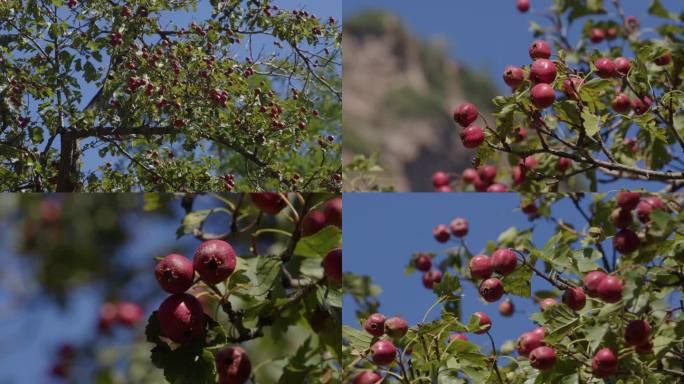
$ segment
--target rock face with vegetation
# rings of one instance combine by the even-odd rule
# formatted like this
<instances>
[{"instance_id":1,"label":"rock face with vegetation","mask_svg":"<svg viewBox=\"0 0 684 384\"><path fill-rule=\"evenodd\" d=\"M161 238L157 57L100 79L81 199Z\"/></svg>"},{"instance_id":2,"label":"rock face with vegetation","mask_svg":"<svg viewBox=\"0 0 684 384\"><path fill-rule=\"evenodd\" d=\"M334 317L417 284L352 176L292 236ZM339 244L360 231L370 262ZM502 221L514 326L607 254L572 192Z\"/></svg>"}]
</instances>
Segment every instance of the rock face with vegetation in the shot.
<instances>
[{"instance_id":1,"label":"rock face with vegetation","mask_svg":"<svg viewBox=\"0 0 684 384\"><path fill-rule=\"evenodd\" d=\"M370 155L377 154L379 163L384 169L379 185L391 185L399 190L426 191L434 190L428 176L437 170L459 171L469 166L473 152L464 149L451 121L452 107L464 99L466 93L470 101L475 97L481 106L488 106L496 91L487 77L453 61L447 55L444 42L439 40L421 41L405 28L395 16L378 11L368 11L345 19L343 35L344 99L343 108L345 141L344 160L348 164L356 154ZM359 188L347 184L347 190Z\"/></svg>"}]
</instances>

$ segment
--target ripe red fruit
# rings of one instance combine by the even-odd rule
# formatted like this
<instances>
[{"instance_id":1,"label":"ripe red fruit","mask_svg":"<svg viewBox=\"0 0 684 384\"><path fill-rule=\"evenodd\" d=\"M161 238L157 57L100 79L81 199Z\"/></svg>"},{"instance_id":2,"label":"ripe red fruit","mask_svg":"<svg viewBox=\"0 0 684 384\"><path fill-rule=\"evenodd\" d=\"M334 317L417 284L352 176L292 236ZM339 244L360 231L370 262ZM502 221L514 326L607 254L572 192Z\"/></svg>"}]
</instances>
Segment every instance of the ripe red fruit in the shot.
<instances>
[{"instance_id":1,"label":"ripe red fruit","mask_svg":"<svg viewBox=\"0 0 684 384\"><path fill-rule=\"evenodd\" d=\"M618 369L618 360L613 351L608 348L602 348L596 353L592 359L592 370L595 377L602 378L606 378L610 376L615 373Z\"/></svg>"},{"instance_id":2,"label":"ripe red fruit","mask_svg":"<svg viewBox=\"0 0 684 384\"><path fill-rule=\"evenodd\" d=\"M530 332L537 335L541 338L543 338L545 335L545 329L542 327L537 327L532 331Z\"/></svg>"},{"instance_id":3,"label":"ripe red fruit","mask_svg":"<svg viewBox=\"0 0 684 384\"><path fill-rule=\"evenodd\" d=\"M613 27L606 29L606 38L611 41L618 37L618 32L617 28Z\"/></svg>"},{"instance_id":4,"label":"ripe red fruit","mask_svg":"<svg viewBox=\"0 0 684 384\"><path fill-rule=\"evenodd\" d=\"M542 345L543 334L539 334L539 332L525 332L518 338L516 346L517 352L522 356L528 357L531 352Z\"/></svg>"},{"instance_id":5,"label":"ripe red fruit","mask_svg":"<svg viewBox=\"0 0 684 384\"><path fill-rule=\"evenodd\" d=\"M572 163L570 159L565 157L559 157L558 160L557 166L560 171L563 172L567 170L571 165L571 163Z\"/></svg>"},{"instance_id":6,"label":"ripe red fruit","mask_svg":"<svg viewBox=\"0 0 684 384\"><path fill-rule=\"evenodd\" d=\"M641 193L637 192L622 191L617 194L617 203L619 207L629 210L633 210L639 204Z\"/></svg>"},{"instance_id":7,"label":"ripe red fruit","mask_svg":"<svg viewBox=\"0 0 684 384\"><path fill-rule=\"evenodd\" d=\"M586 303L586 296L583 288L579 287L574 287L568 289L564 291L562 298L562 302L566 305L572 309L576 311L583 309Z\"/></svg>"},{"instance_id":8,"label":"ripe red fruit","mask_svg":"<svg viewBox=\"0 0 684 384\"><path fill-rule=\"evenodd\" d=\"M280 194L272 192L263 192L259 193L250 193L250 196L255 206L264 212L269 214L274 215L278 214L286 205L285 201Z\"/></svg>"},{"instance_id":9,"label":"ripe red fruit","mask_svg":"<svg viewBox=\"0 0 684 384\"><path fill-rule=\"evenodd\" d=\"M322 262L325 277L330 281L336 283L340 283L342 280L342 248L335 248L327 253Z\"/></svg>"},{"instance_id":10,"label":"ripe red fruit","mask_svg":"<svg viewBox=\"0 0 684 384\"><path fill-rule=\"evenodd\" d=\"M508 189L505 185L498 183L496 183L489 186L486 191L489 192L506 192L509 190Z\"/></svg>"},{"instance_id":11,"label":"ripe red fruit","mask_svg":"<svg viewBox=\"0 0 684 384\"><path fill-rule=\"evenodd\" d=\"M631 253L637 250L640 246L640 240L637 234L631 230L626 228L622 228L614 237L613 240L613 245L616 250L622 254L626 254Z\"/></svg>"},{"instance_id":12,"label":"ripe red fruit","mask_svg":"<svg viewBox=\"0 0 684 384\"><path fill-rule=\"evenodd\" d=\"M514 66L507 66L504 71L503 78L505 83L514 90L520 87L520 86L524 81L524 73L522 68Z\"/></svg>"},{"instance_id":13,"label":"ripe red fruit","mask_svg":"<svg viewBox=\"0 0 684 384\"><path fill-rule=\"evenodd\" d=\"M517 9L522 13L526 13L530 8L530 1L528 0L517 0Z\"/></svg>"},{"instance_id":14,"label":"ripe red fruit","mask_svg":"<svg viewBox=\"0 0 684 384\"><path fill-rule=\"evenodd\" d=\"M597 69L598 76L605 79L615 77L617 74L616 67L615 63L611 59L603 57L596 60L594 63Z\"/></svg>"},{"instance_id":15,"label":"ripe red fruit","mask_svg":"<svg viewBox=\"0 0 684 384\"><path fill-rule=\"evenodd\" d=\"M304 217L302 221L302 234L304 237L314 235L327 226L327 222L326 218L325 213L319 210L315 210L313 211L309 211Z\"/></svg>"},{"instance_id":16,"label":"ripe red fruit","mask_svg":"<svg viewBox=\"0 0 684 384\"><path fill-rule=\"evenodd\" d=\"M489 183L485 181L478 178L473 184L474 188L477 192L485 192L491 183Z\"/></svg>"},{"instance_id":17,"label":"ripe red fruit","mask_svg":"<svg viewBox=\"0 0 684 384\"><path fill-rule=\"evenodd\" d=\"M513 313L515 308L513 302L509 299L502 301L499 305L498 309L500 314L505 317L510 317Z\"/></svg>"},{"instance_id":18,"label":"ripe red fruit","mask_svg":"<svg viewBox=\"0 0 684 384\"><path fill-rule=\"evenodd\" d=\"M439 283L442 279L442 275L441 271L434 269L424 273L422 277L422 282L425 287L429 289L433 289L434 283Z\"/></svg>"},{"instance_id":19,"label":"ripe red fruit","mask_svg":"<svg viewBox=\"0 0 684 384\"><path fill-rule=\"evenodd\" d=\"M625 228L629 227L632 223L633 219L631 211L625 209L617 208L612 211L610 217L611 221L616 228Z\"/></svg>"},{"instance_id":20,"label":"ripe red fruit","mask_svg":"<svg viewBox=\"0 0 684 384\"><path fill-rule=\"evenodd\" d=\"M517 165L513 167L512 172L512 176L513 184L517 186L518 185L522 184L525 180L525 173L521 165Z\"/></svg>"},{"instance_id":21,"label":"ripe red fruit","mask_svg":"<svg viewBox=\"0 0 684 384\"><path fill-rule=\"evenodd\" d=\"M479 288L479 292L485 301L490 302L494 302L498 300L502 297L504 293L504 289L503 284L500 279L494 278L490 278L481 282Z\"/></svg>"},{"instance_id":22,"label":"ripe red fruit","mask_svg":"<svg viewBox=\"0 0 684 384\"><path fill-rule=\"evenodd\" d=\"M648 343L650 335L651 328L648 322L644 320L630 320L625 330L625 335L624 333L625 340L628 345L637 346L642 345Z\"/></svg>"},{"instance_id":23,"label":"ripe red fruit","mask_svg":"<svg viewBox=\"0 0 684 384\"><path fill-rule=\"evenodd\" d=\"M422 253L420 254L419 254L415 261L415 267L417 270L425 272L430 270L432 266L432 259L428 254Z\"/></svg>"},{"instance_id":24,"label":"ripe red fruit","mask_svg":"<svg viewBox=\"0 0 684 384\"><path fill-rule=\"evenodd\" d=\"M453 192L452 191L451 187L447 185L448 186L442 186L435 189L435 192L445 193L449 192Z\"/></svg>"},{"instance_id":25,"label":"ripe red fruit","mask_svg":"<svg viewBox=\"0 0 684 384\"><path fill-rule=\"evenodd\" d=\"M556 98L554 89L548 84L541 83L534 86L531 91L530 95L532 103L536 108L540 109L544 109L550 107L554 103Z\"/></svg>"},{"instance_id":26,"label":"ripe red fruit","mask_svg":"<svg viewBox=\"0 0 684 384\"><path fill-rule=\"evenodd\" d=\"M655 63L660 66L665 66L669 64L671 62L672 58L671 52L667 52L656 59L655 58Z\"/></svg>"},{"instance_id":27,"label":"ripe red fruit","mask_svg":"<svg viewBox=\"0 0 684 384\"><path fill-rule=\"evenodd\" d=\"M539 164L537 160L534 156L528 156L521 160L521 165L526 169L535 169L538 165Z\"/></svg>"},{"instance_id":28,"label":"ripe red fruit","mask_svg":"<svg viewBox=\"0 0 684 384\"><path fill-rule=\"evenodd\" d=\"M117 304L117 321L121 324L128 327L132 327L138 324L142 318L144 314L142 307L136 303L123 301Z\"/></svg>"},{"instance_id":29,"label":"ripe red fruit","mask_svg":"<svg viewBox=\"0 0 684 384\"><path fill-rule=\"evenodd\" d=\"M641 222L645 223L650 222L650 216L653 210L658 209L664 210L666 208L663 202L659 198L654 196L651 196L641 200L637 206L636 211L637 216Z\"/></svg>"},{"instance_id":30,"label":"ripe red fruit","mask_svg":"<svg viewBox=\"0 0 684 384\"><path fill-rule=\"evenodd\" d=\"M456 122L463 127L467 127L477 120L478 116L478 110L474 104L466 102L466 103L461 104L456 108L454 112L453 117Z\"/></svg>"},{"instance_id":31,"label":"ripe red fruit","mask_svg":"<svg viewBox=\"0 0 684 384\"><path fill-rule=\"evenodd\" d=\"M586 289L586 293L591 297L599 297L598 288L599 284L608 276L602 271L596 270L598 271L592 271L586 274L583 279L584 288Z\"/></svg>"},{"instance_id":32,"label":"ripe red fruit","mask_svg":"<svg viewBox=\"0 0 684 384\"><path fill-rule=\"evenodd\" d=\"M652 100L647 96L642 97L644 98L636 98L632 99L631 104L632 108L637 115L642 115L647 112L650 108L652 104Z\"/></svg>"},{"instance_id":33,"label":"ripe red fruit","mask_svg":"<svg viewBox=\"0 0 684 384\"><path fill-rule=\"evenodd\" d=\"M449 336L449 341L450 343L456 340L468 341L468 339L466 335L458 333L454 333Z\"/></svg>"},{"instance_id":34,"label":"ripe red fruit","mask_svg":"<svg viewBox=\"0 0 684 384\"><path fill-rule=\"evenodd\" d=\"M356 376L353 381L353 384L374 384L382 380L382 378L378 373L371 371L363 371Z\"/></svg>"},{"instance_id":35,"label":"ripe red fruit","mask_svg":"<svg viewBox=\"0 0 684 384\"><path fill-rule=\"evenodd\" d=\"M435 188L438 188L449 185L449 178L447 174L443 172L439 171L439 172L434 173L432 177L432 183Z\"/></svg>"},{"instance_id":36,"label":"ripe red fruit","mask_svg":"<svg viewBox=\"0 0 684 384\"><path fill-rule=\"evenodd\" d=\"M628 59L624 57L619 57L614 60L614 62L617 73L622 76L626 76L628 73L631 67L631 61Z\"/></svg>"},{"instance_id":37,"label":"ripe red fruit","mask_svg":"<svg viewBox=\"0 0 684 384\"><path fill-rule=\"evenodd\" d=\"M229 346L218 351L215 357L216 366L219 376L219 384L242 384L248 381L251 374L251 363L244 349L238 346Z\"/></svg>"},{"instance_id":38,"label":"ripe red fruit","mask_svg":"<svg viewBox=\"0 0 684 384\"><path fill-rule=\"evenodd\" d=\"M496 177L497 173L497 168L493 165L486 165L479 168L478 174L480 179L488 183L492 183Z\"/></svg>"},{"instance_id":39,"label":"ripe red fruit","mask_svg":"<svg viewBox=\"0 0 684 384\"><path fill-rule=\"evenodd\" d=\"M387 340L379 340L372 345L371 348L372 359L375 364L380 365L387 365L391 364L394 360L396 355L396 349L394 345L391 341Z\"/></svg>"},{"instance_id":40,"label":"ripe red fruit","mask_svg":"<svg viewBox=\"0 0 684 384\"><path fill-rule=\"evenodd\" d=\"M326 218L326 224L336 226L341 228L342 224L342 197L337 197L326 202L323 208L324 213Z\"/></svg>"},{"instance_id":41,"label":"ripe red fruit","mask_svg":"<svg viewBox=\"0 0 684 384\"><path fill-rule=\"evenodd\" d=\"M117 305L113 303L109 302L105 302L100 307L98 323L98 328L102 331L107 331L113 324L117 319Z\"/></svg>"},{"instance_id":42,"label":"ripe red fruit","mask_svg":"<svg viewBox=\"0 0 684 384\"><path fill-rule=\"evenodd\" d=\"M409 327L407 321L400 317L391 317L385 321L385 333L389 336L393 338L399 338L403 337L407 334Z\"/></svg>"},{"instance_id":43,"label":"ripe red fruit","mask_svg":"<svg viewBox=\"0 0 684 384\"><path fill-rule=\"evenodd\" d=\"M513 272L517 265L517 260L516 255L512 249L499 248L493 253L491 257L491 263L494 270L504 276L509 274Z\"/></svg>"},{"instance_id":44,"label":"ripe red fruit","mask_svg":"<svg viewBox=\"0 0 684 384\"><path fill-rule=\"evenodd\" d=\"M529 49L529 53L530 57L534 60L539 59L549 59L551 55L551 50L549 45L546 41L538 40L533 42Z\"/></svg>"},{"instance_id":45,"label":"ripe red fruit","mask_svg":"<svg viewBox=\"0 0 684 384\"><path fill-rule=\"evenodd\" d=\"M551 298L547 298L540 301L540 308L542 312L552 306L558 305L558 301L555 299Z\"/></svg>"},{"instance_id":46,"label":"ripe red fruit","mask_svg":"<svg viewBox=\"0 0 684 384\"><path fill-rule=\"evenodd\" d=\"M385 322L386 320L383 314L377 313L372 313L366 320L364 324L364 329L370 334L374 336L378 337L383 335L385 331Z\"/></svg>"},{"instance_id":47,"label":"ripe red fruit","mask_svg":"<svg viewBox=\"0 0 684 384\"><path fill-rule=\"evenodd\" d=\"M490 319L488 315L482 312L475 312L473 315L479 318L479 324L481 328L481 329L474 332L474 333L479 334L483 334L490 330L492 325L491 319Z\"/></svg>"},{"instance_id":48,"label":"ripe red fruit","mask_svg":"<svg viewBox=\"0 0 684 384\"><path fill-rule=\"evenodd\" d=\"M485 279L490 277L493 271L492 263L491 262L491 258L486 255L477 255L470 259L469 264L470 273L473 278L480 278Z\"/></svg>"},{"instance_id":49,"label":"ripe red fruit","mask_svg":"<svg viewBox=\"0 0 684 384\"><path fill-rule=\"evenodd\" d=\"M182 293L188 290L193 285L194 269L192 262L187 258L181 255L175 254L169 254L162 259L156 266L155 271L155 276L161 287L166 291L170 293Z\"/></svg>"},{"instance_id":50,"label":"ripe red fruit","mask_svg":"<svg viewBox=\"0 0 684 384\"><path fill-rule=\"evenodd\" d=\"M583 83L583 78L576 76L570 76L570 78L563 81L563 90L566 95L570 98L574 100L579 100L579 90Z\"/></svg>"},{"instance_id":51,"label":"ripe red fruit","mask_svg":"<svg viewBox=\"0 0 684 384\"><path fill-rule=\"evenodd\" d=\"M223 281L231 275L235 269L237 261L235 251L229 243L221 240L210 240L202 243L197 249L193 257L193 264L195 269L198 273L202 281L210 285L214 285Z\"/></svg>"},{"instance_id":52,"label":"ripe red fruit","mask_svg":"<svg viewBox=\"0 0 684 384\"><path fill-rule=\"evenodd\" d=\"M516 142L519 142L525 139L527 135L527 132L525 128L521 126L513 130L515 131L513 133Z\"/></svg>"},{"instance_id":53,"label":"ripe red fruit","mask_svg":"<svg viewBox=\"0 0 684 384\"><path fill-rule=\"evenodd\" d=\"M635 346L635 351L640 354L648 354L652 352L653 350L653 343L650 341L646 341L645 343Z\"/></svg>"},{"instance_id":54,"label":"ripe red fruit","mask_svg":"<svg viewBox=\"0 0 684 384\"><path fill-rule=\"evenodd\" d=\"M478 173L475 169L471 168L468 168L463 171L462 175L462 179L464 183L471 184L475 182L475 181L479 179L479 177Z\"/></svg>"},{"instance_id":55,"label":"ripe red fruit","mask_svg":"<svg viewBox=\"0 0 684 384\"><path fill-rule=\"evenodd\" d=\"M534 368L541 371L545 371L551 369L555 365L556 359L556 355L555 350L551 348L546 346L541 346L536 348L530 353L529 358L530 365Z\"/></svg>"},{"instance_id":56,"label":"ripe red fruit","mask_svg":"<svg viewBox=\"0 0 684 384\"><path fill-rule=\"evenodd\" d=\"M157 315L162 334L176 343L186 343L201 336L204 332L205 317L202 305L195 297L187 293L170 295L167 299L163 301L158 310Z\"/></svg>"},{"instance_id":57,"label":"ripe red fruit","mask_svg":"<svg viewBox=\"0 0 684 384\"><path fill-rule=\"evenodd\" d=\"M631 109L631 102L628 96L624 93L620 93L616 95L611 104L613 109L617 113L624 114L628 113Z\"/></svg>"},{"instance_id":58,"label":"ripe red fruit","mask_svg":"<svg viewBox=\"0 0 684 384\"><path fill-rule=\"evenodd\" d=\"M598 292L599 298L605 302L610 303L616 303L622 299L622 295L623 287L621 281L616 277L612 276L608 276L604 278L598 286Z\"/></svg>"},{"instance_id":59,"label":"ripe red fruit","mask_svg":"<svg viewBox=\"0 0 684 384\"><path fill-rule=\"evenodd\" d=\"M432 232L434 237L438 242L443 243L447 242L448 241L450 237L450 233L449 229L446 225L442 224L441 224L434 227Z\"/></svg>"},{"instance_id":60,"label":"ripe red fruit","mask_svg":"<svg viewBox=\"0 0 684 384\"><path fill-rule=\"evenodd\" d=\"M476 148L484 142L485 138L484 132L481 127L475 125L471 125L461 131L460 135L463 145L467 148L471 149Z\"/></svg>"},{"instance_id":61,"label":"ripe red fruit","mask_svg":"<svg viewBox=\"0 0 684 384\"><path fill-rule=\"evenodd\" d=\"M545 83L550 84L555 80L557 73L557 69L555 64L553 61L546 59L536 59L532 65L530 71L530 80L534 83Z\"/></svg>"},{"instance_id":62,"label":"ripe red fruit","mask_svg":"<svg viewBox=\"0 0 684 384\"><path fill-rule=\"evenodd\" d=\"M468 223L466 219L464 218L455 218L451 221L450 225L450 229L452 234L457 237L463 237L467 235L468 231Z\"/></svg>"},{"instance_id":63,"label":"ripe red fruit","mask_svg":"<svg viewBox=\"0 0 684 384\"><path fill-rule=\"evenodd\" d=\"M528 202L530 203L521 206L521 208L522 212L528 215L536 215L538 209L535 203L533 202Z\"/></svg>"},{"instance_id":64,"label":"ripe red fruit","mask_svg":"<svg viewBox=\"0 0 684 384\"><path fill-rule=\"evenodd\" d=\"M590 40L594 43L597 44L601 42L606 38L605 33L602 29L598 28L594 28L590 31L589 36Z\"/></svg>"}]
</instances>

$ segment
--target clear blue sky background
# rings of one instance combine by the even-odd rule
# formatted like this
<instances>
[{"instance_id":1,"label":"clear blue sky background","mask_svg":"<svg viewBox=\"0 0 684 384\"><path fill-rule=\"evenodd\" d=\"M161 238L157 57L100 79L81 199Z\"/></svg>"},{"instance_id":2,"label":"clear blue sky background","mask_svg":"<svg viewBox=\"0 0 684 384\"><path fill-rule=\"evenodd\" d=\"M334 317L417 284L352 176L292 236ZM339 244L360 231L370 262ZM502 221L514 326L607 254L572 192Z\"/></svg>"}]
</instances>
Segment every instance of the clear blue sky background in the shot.
<instances>
[{"instance_id":1,"label":"clear blue sky background","mask_svg":"<svg viewBox=\"0 0 684 384\"><path fill-rule=\"evenodd\" d=\"M423 287L420 271L407 276L404 271L413 251L440 252L437 261L444 260L444 251L458 243L438 244L432 236L432 228L439 224L448 224L454 217L463 217L469 221L469 234L464 238L472 254L482 253L488 241L496 241L499 234L512 226L522 229L530 227L527 216L519 210L519 195L511 193L498 194L484 193L394 193L390 194L364 193L345 193L344 198L344 271L372 276L374 282L382 287L380 312L388 316L402 315L412 326L422 320L423 315L435 301L436 297L432 291ZM498 347L508 339L516 339L522 333L534 328L533 322L527 318L539 308L529 299L510 296L517 310L512 318L504 318L498 314L498 302L489 304L480 299L476 288L464 279L462 311L465 320L476 311L486 312L492 320L493 326L491 333ZM578 229L586 228L586 223L569 200L556 204L552 211L553 216L572 224ZM532 242L537 246L543 246L554 231L555 225L539 220L534 222L536 226ZM357 308L353 300L345 296L343 303L343 324L359 327L354 313ZM469 339L481 346L485 351L490 349L487 335L468 334ZM532 281L532 291L553 288L549 283L535 276ZM612 255L611 240L606 240L603 245L608 255ZM436 318L440 310L432 310L429 320Z\"/></svg>"},{"instance_id":2,"label":"clear blue sky background","mask_svg":"<svg viewBox=\"0 0 684 384\"><path fill-rule=\"evenodd\" d=\"M398 16L411 32L424 39L440 38L446 42L446 49L451 56L472 68L481 70L490 75L500 90L508 90L502 78L503 69L509 65L526 65L530 63L528 48L534 38L529 29L531 19L545 27L549 23L540 14L552 4L552 0L531 0L532 8L527 14L520 14L515 7L515 0L479 0L461 1L439 0L418 1L412 0L343 0L343 15L345 19L367 9L385 10ZM643 37L656 37L653 27L661 23L662 19L647 16L647 10L651 0L622 0L626 15L636 15L641 23ZM662 190L662 184L627 181L611 184L611 188L636 188L645 187L653 191ZM680 0L661 0L668 10L679 12L684 11L684 3ZM572 41L576 41L585 20L581 19L574 23L569 32ZM609 14L594 19L615 18L614 8L609 0L604 2ZM607 43L603 43L597 48L604 49Z\"/></svg>"}]
</instances>

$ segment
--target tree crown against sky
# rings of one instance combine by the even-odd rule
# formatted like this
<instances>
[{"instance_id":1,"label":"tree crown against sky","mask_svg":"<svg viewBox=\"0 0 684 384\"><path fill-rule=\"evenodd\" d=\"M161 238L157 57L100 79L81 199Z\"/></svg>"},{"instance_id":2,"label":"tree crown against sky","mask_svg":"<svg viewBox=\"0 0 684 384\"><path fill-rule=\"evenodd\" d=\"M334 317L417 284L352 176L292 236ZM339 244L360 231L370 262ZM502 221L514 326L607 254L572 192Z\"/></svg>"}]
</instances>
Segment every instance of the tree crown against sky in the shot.
<instances>
[{"instance_id":1,"label":"tree crown against sky","mask_svg":"<svg viewBox=\"0 0 684 384\"><path fill-rule=\"evenodd\" d=\"M152 1L114 2L102 0L85 2L7 1L0 4L2 27L0 66L4 75L0 81L0 148L2 189L12 191L282 190L339 191L339 146L341 98L340 24L333 16L312 14L305 8L283 9L274 1Z\"/></svg>"}]
</instances>

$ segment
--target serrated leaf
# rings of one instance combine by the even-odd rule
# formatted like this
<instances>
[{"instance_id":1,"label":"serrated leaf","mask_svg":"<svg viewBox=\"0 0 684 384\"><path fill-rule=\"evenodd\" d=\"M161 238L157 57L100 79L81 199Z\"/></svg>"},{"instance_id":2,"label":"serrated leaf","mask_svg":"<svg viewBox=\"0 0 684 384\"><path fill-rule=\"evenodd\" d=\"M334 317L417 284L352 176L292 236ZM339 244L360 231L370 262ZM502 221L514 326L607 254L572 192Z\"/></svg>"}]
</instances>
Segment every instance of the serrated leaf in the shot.
<instances>
[{"instance_id":1,"label":"serrated leaf","mask_svg":"<svg viewBox=\"0 0 684 384\"><path fill-rule=\"evenodd\" d=\"M337 226L327 226L315 234L310 236L304 237L299 241L295 249L294 254L298 256L309 257L318 257L322 258L331 250L341 245L342 237L342 232Z\"/></svg>"}]
</instances>

